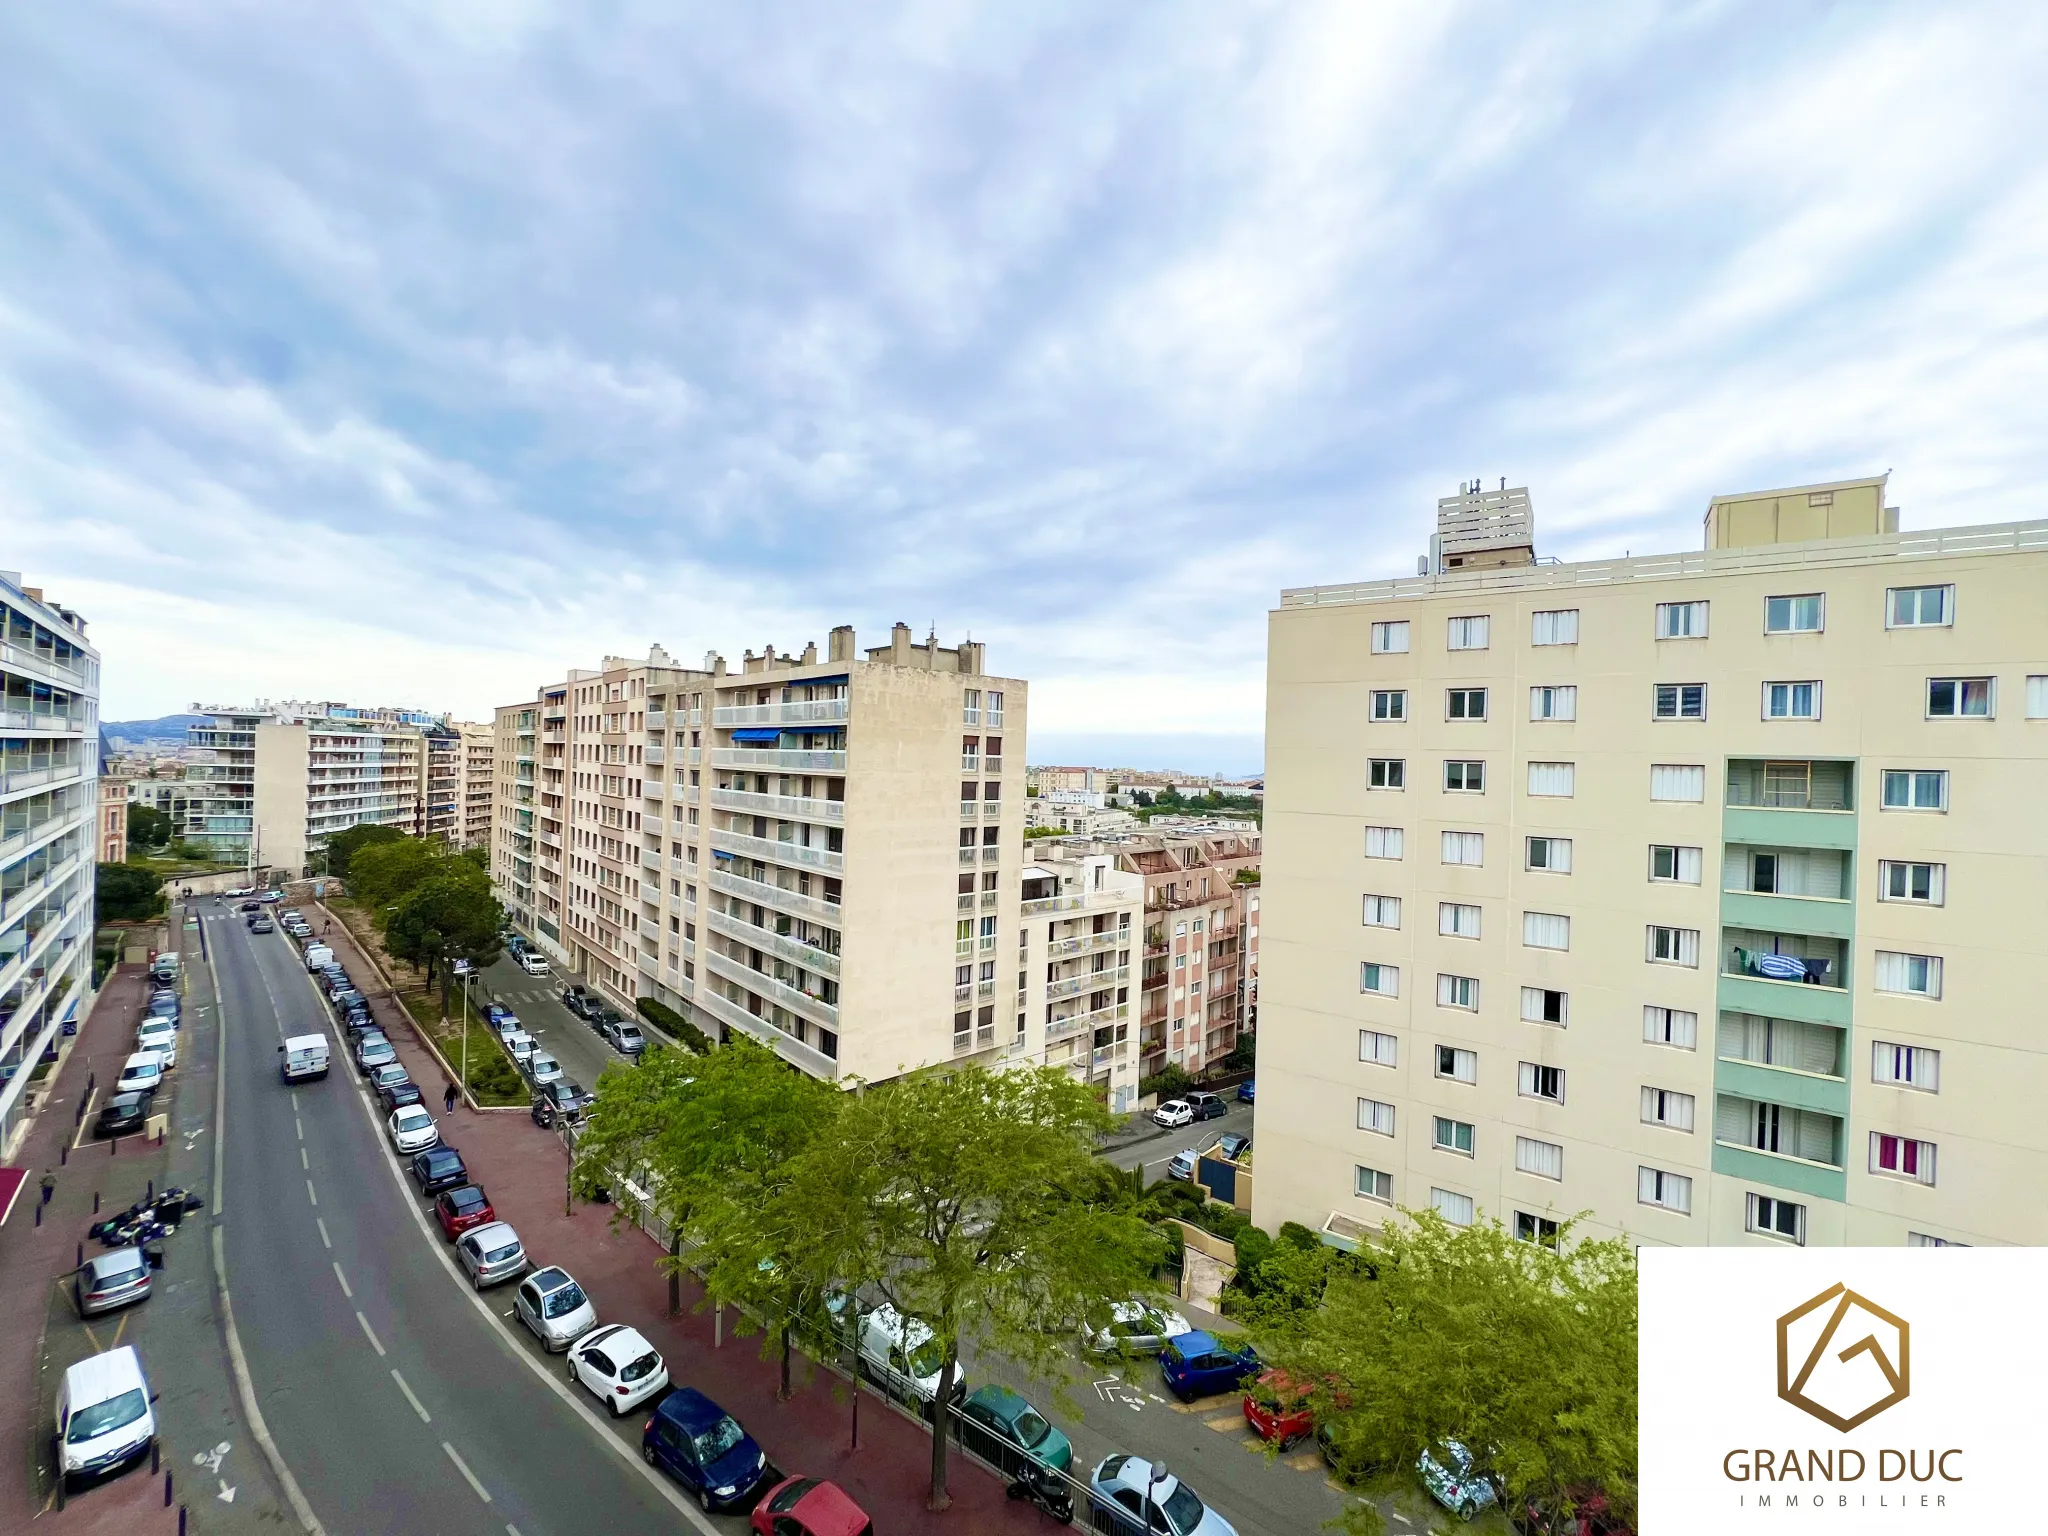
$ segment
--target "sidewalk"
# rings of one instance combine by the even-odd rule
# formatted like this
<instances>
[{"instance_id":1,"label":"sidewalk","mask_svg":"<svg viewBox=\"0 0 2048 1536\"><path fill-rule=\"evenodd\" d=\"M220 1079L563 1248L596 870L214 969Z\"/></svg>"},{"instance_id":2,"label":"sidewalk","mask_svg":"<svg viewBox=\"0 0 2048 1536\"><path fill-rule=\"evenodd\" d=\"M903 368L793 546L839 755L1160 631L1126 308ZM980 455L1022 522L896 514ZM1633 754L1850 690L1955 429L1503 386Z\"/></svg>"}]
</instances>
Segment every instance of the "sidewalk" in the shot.
<instances>
[{"instance_id":1,"label":"sidewalk","mask_svg":"<svg viewBox=\"0 0 2048 1536\"><path fill-rule=\"evenodd\" d=\"M949 1454L948 1483L954 1506L942 1515L925 1509L932 1442L926 1430L871 1392L862 1392L859 1450L849 1450L852 1405L846 1381L799 1355L792 1367L793 1397L787 1404L774 1401L780 1364L763 1354L763 1335L734 1336L735 1314L726 1313L723 1344L715 1343L712 1313L696 1310L703 1293L687 1279L682 1288L683 1312L673 1319L666 1316L668 1281L656 1268L661 1249L636 1227L612 1225L615 1208L583 1205L564 1215L568 1159L560 1138L536 1128L526 1114L460 1109L440 1120L445 1140L460 1151L473 1178L485 1187L499 1216L515 1227L536 1264L561 1263L589 1290L604 1321L628 1321L659 1347L677 1383L696 1386L741 1420L783 1471L835 1480L865 1509L881 1532L1012 1532L1043 1536L1046 1520L1031 1504L1008 1500L1002 1480L958 1451ZM371 1002L409 1072L435 1106L443 1074L394 1000L379 995ZM337 956L359 981L376 977L356 946L338 930L332 940Z\"/></svg>"}]
</instances>

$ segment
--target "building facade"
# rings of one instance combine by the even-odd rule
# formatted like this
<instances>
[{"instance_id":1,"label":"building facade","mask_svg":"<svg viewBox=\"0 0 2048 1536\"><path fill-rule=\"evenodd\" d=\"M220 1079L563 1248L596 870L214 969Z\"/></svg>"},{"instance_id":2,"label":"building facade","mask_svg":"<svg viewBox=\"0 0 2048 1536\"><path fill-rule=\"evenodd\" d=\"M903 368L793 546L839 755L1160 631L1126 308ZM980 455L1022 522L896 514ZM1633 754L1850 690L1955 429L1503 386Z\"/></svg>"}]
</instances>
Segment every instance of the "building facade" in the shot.
<instances>
[{"instance_id":1,"label":"building facade","mask_svg":"<svg viewBox=\"0 0 2048 1536\"><path fill-rule=\"evenodd\" d=\"M99 791L98 824L98 861L108 863L123 863L127 858L128 779L103 775L98 781Z\"/></svg>"},{"instance_id":2,"label":"building facade","mask_svg":"<svg viewBox=\"0 0 2048 1536\"><path fill-rule=\"evenodd\" d=\"M16 571L0 574L0 826L0 1148L11 1144L33 1069L53 1045L64 1022L79 1016L91 997L100 765L98 708L100 657L87 639L84 618L27 586Z\"/></svg>"},{"instance_id":3,"label":"building facade","mask_svg":"<svg viewBox=\"0 0 2048 1536\"><path fill-rule=\"evenodd\" d=\"M454 726L438 722L424 727L421 734L418 794L414 833L456 847L461 846L465 823L462 790L466 753L462 736Z\"/></svg>"},{"instance_id":4,"label":"building facade","mask_svg":"<svg viewBox=\"0 0 2048 1536\"><path fill-rule=\"evenodd\" d=\"M1144 879L1120 868L1114 854L1086 852L1078 842L1060 849L1071 856L1029 864L1024 867L1016 984L1019 1004L1010 1051L1015 1058L1061 1067L1095 1086L1109 1108L1120 1114L1132 1107L1138 1093L1135 998L1142 955L1146 892ZM996 994L999 958L956 968L956 1015Z\"/></svg>"},{"instance_id":5,"label":"building facade","mask_svg":"<svg viewBox=\"0 0 2048 1536\"><path fill-rule=\"evenodd\" d=\"M2048 969L2048 815L2048 523L1901 532L1878 478L1715 499L1702 553L1537 566L1527 497L1501 511L1502 537L1468 519L1447 533L1423 576L1285 593L1270 623L1261 1138L1255 1218L1269 1230L1291 1218L1349 1242L1409 1209L1434 1208L1456 1223L1492 1216L1539 1241L1580 1211L1589 1230L1649 1243L1939 1244L2048 1242L2048 1134L2028 1108L2048 1092L2048 1058L2024 1004Z\"/></svg>"},{"instance_id":6,"label":"building facade","mask_svg":"<svg viewBox=\"0 0 2048 1536\"><path fill-rule=\"evenodd\" d=\"M494 778L493 761L495 724L464 723L453 725L461 739L461 769L459 791L461 823L460 847L489 846L492 837Z\"/></svg>"}]
</instances>

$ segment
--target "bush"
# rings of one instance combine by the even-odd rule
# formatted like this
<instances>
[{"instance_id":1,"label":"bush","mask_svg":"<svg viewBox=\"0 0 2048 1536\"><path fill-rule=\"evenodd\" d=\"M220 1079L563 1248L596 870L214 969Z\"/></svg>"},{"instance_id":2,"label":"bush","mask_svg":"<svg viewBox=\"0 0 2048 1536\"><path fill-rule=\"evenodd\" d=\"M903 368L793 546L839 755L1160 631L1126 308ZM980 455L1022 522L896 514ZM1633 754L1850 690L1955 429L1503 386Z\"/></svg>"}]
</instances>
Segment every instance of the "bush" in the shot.
<instances>
[{"instance_id":1,"label":"bush","mask_svg":"<svg viewBox=\"0 0 2048 1536\"><path fill-rule=\"evenodd\" d=\"M1177 1096L1192 1086L1193 1078L1178 1063L1169 1063L1159 1072L1140 1081L1139 1088L1140 1097L1156 1094L1162 1102Z\"/></svg>"},{"instance_id":2,"label":"bush","mask_svg":"<svg viewBox=\"0 0 2048 1536\"><path fill-rule=\"evenodd\" d=\"M702 1030L675 1010L650 997L640 997L636 1003L636 1008L646 1019L695 1053L701 1055L710 1053L712 1043Z\"/></svg>"},{"instance_id":3,"label":"bush","mask_svg":"<svg viewBox=\"0 0 2048 1536\"><path fill-rule=\"evenodd\" d=\"M477 1049L478 1042L472 1042L468 1087L480 1102L513 1103L522 1102L528 1097L523 1079L505 1053L494 1045L487 1049Z\"/></svg>"},{"instance_id":4,"label":"bush","mask_svg":"<svg viewBox=\"0 0 2048 1536\"><path fill-rule=\"evenodd\" d=\"M1255 1287L1257 1267L1274 1251L1275 1241L1257 1226L1248 1225L1236 1234L1234 1241L1235 1258L1240 1282L1251 1278Z\"/></svg>"},{"instance_id":5,"label":"bush","mask_svg":"<svg viewBox=\"0 0 2048 1536\"><path fill-rule=\"evenodd\" d=\"M96 917L99 922L121 921L140 922L156 917L165 909L166 899L160 889L159 877L153 872L125 864L101 863L97 867L95 899Z\"/></svg>"},{"instance_id":6,"label":"bush","mask_svg":"<svg viewBox=\"0 0 2048 1536\"><path fill-rule=\"evenodd\" d=\"M1277 1242L1304 1251L1312 1251L1323 1246L1319 1234L1300 1223L1289 1221L1282 1224L1277 1235Z\"/></svg>"}]
</instances>

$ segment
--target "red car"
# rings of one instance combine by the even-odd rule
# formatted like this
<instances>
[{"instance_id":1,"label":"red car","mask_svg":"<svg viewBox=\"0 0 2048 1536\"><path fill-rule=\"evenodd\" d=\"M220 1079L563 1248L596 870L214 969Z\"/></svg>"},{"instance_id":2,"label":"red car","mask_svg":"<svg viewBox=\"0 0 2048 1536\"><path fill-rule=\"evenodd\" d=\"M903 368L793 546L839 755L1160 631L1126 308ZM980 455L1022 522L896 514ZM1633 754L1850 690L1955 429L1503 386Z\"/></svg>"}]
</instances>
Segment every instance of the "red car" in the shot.
<instances>
[{"instance_id":1,"label":"red car","mask_svg":"<svg viewBox=\"0 0 2048 1536\"><path fill-rule=\"evenodd\" d=\"M482 1187L474 1184L464 1184L441 1192L434 1201L435 1214L447 1238L452 1242L467 1230L496 1220L495 1212Z\"/></svg>"},{"instance_id":2,"label":"red car","mask_svg":"<svg viewBox=\"0 0 2048 1536\"><path fill-rule=\"evenodd\" d=\"M1315 1427L1312 1413L1305 1401L1306 1391L1282 1371L1269 1370L1262 1373L1244 1393L1241 1409L1248 1424L1267 1443L1277 1442L1283 1453L1310 1435Z\"/></svg>"},{"instance_id":3,"label":"red car","mask_svg":"<svg viewBox=\"0 0 2048 1536\"><path fill-rule=\"evenodd\" d=\"M868 1516L835 1483L791 1476L773 1487L751 1514L750 1530L757 1536L873 1536L873 1526Z\"/></svg>"}]
</instances>

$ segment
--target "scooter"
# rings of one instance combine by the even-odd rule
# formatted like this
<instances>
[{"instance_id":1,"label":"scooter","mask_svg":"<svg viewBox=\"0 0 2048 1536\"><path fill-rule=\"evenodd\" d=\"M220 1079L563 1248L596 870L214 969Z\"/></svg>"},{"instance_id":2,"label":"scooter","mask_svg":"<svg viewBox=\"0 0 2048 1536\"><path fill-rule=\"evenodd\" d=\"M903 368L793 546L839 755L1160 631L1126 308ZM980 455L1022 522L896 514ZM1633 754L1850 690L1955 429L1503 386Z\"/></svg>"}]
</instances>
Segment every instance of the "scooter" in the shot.
<instances>
[{"instance_id":1,"label":"scooter","mask_svg":"<svg viewBox=\"0 0 2048 1536\"><path fill-rule=\"evenodd\" d=\"M1049 1470L1033 1469L1008 1485L1007 1494L1010 1499L1033 1502L1059 1524L1071 1524L1075 1511L1074 1495L1064 1478Z\"/></svg>"}]
</instances>

